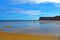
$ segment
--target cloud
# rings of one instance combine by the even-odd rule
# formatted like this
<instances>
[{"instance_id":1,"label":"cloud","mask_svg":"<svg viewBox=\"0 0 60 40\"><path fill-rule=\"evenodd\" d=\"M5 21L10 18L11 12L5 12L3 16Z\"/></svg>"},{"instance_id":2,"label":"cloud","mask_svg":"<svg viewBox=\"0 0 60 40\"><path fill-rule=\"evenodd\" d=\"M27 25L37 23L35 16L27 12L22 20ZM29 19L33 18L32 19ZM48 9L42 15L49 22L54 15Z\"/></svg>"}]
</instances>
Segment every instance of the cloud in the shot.
<instances>
[{"instance_id":1,"label":"cloud","mask_svg":"<svg viewBox=\"0 0 60 40\"><path fill-rule=\"evenodd\" d=\"M60 0L9 0L10 3L15 4L22 4L27 3L38 4L48 2L59 3L60 3Z\"/></svg>"},{"instance_id":2,"label":"cloud","mask_svg":"<svg viewBox=\"0 0 60 40\"><path fill-rule=\"evenodd\" d=\"M38 16L42 13L40 10L28 10L21 12L27 15L29 15L27 16L31 18L32 16L32 18L36 16L37 16L36 20L37 18L38 20Z\"/></svg>"},{"instance_id":3,"label":"cloud","mask_svg":"<svg viewBox=\"0 0 60 40\"><path fill-rule=\"evenodd\" d=\"M41 11L39 10L25 10L16 8L14 9L9 9L4 12L11 13L19 13L21 14L24 13L22 14L33 15L31 16L36 15L40 15L41 13Z\"/></svg>"},{"instance_id":4,"label":"cloud","mask_svg":"<svg viewBox=\"0 0 60 40\"><path fill-rule=\"evenodd\" d=\"M40 15L41 13L41 11L39 10L28 10L23 12L26 14L33 15Z\"/></svg>"}]
</instances>

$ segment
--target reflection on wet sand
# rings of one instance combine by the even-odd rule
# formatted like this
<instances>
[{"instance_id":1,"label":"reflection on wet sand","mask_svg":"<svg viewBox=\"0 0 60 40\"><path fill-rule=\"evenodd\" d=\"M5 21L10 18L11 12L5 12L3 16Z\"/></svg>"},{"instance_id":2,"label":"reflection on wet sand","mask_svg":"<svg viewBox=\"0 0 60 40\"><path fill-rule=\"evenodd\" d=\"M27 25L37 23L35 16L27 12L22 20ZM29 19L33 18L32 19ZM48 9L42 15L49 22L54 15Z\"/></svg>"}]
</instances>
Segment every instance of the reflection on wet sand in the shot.
<instances>
[{"instance_id":1,"label":"reflection on wet sand","mask_svg":"<svg viewBox=\"0 0 60 40\"><path fill-rule=\"evenodd\" d=\"M52 22L54 21L50 21L46 20L47 21L41 20L40 23L43 24L47 24Z\"/></svg>"}]
</instances>

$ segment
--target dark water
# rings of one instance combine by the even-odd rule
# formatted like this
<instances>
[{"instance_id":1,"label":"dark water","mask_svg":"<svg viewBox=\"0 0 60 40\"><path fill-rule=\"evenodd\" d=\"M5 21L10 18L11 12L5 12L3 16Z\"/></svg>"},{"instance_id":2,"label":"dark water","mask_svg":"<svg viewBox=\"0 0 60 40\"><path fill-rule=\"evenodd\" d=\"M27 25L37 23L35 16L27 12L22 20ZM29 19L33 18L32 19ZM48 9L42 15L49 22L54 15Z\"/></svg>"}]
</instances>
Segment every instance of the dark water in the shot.
<instances>
[{"instance_id":1,"label":"dark water","mask_svg":"<svg viewBox=\"0 0 60 40\"><path fill-rule=\"evenodd\" d=\"M60 21L0 21L0 28L3 29L3 32L7 32L16 33L21 33L34 34L52 34L58 36L60 36ZM5 28L5 26L11 26L11 28Z\"/></svg>"}]
</instances>

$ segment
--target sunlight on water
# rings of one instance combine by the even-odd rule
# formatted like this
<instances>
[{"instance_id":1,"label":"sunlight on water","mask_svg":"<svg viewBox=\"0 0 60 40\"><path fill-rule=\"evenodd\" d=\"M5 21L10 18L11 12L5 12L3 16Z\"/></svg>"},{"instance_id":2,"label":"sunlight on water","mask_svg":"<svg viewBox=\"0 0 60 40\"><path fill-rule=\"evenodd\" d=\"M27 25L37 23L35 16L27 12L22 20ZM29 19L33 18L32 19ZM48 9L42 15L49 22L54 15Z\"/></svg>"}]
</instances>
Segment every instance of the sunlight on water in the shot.
<instances>
[{"instance_id":1,"label":"sunlight on water","mask_svg":"<svg viewBox=\"0 0 60 40\"><path fill-rule=\"evenodd\" d=\"M0 29L4 29L1 31L8 32L17 33L21 33L34 34L52 34L58 36L60 36L60 21L25 21L27 22L24 21L20 22L22 21L18 22L0 22Z\"/></svg>"}]
</instances>

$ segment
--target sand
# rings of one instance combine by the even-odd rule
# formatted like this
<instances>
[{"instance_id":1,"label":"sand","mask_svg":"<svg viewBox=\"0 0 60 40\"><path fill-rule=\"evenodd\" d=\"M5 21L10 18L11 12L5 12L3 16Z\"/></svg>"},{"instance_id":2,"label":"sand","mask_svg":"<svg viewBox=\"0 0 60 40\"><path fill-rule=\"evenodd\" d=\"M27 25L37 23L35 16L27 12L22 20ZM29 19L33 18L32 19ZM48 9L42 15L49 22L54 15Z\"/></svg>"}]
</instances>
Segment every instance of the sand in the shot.
<instances>
[{"instance_id":1,"label":"sand","mask_svg":"<svg viewBox=\"0 0 60 40\"><path fill-rule=\"evenodd\" d=\"M12 28L12 26L4 26L4 28Z\"/></svg>"},{"instance_id":2,"label":"sand","mask_svg":"<svg viewBox=\"0 0 60 40\"><path fill-rule=\"evenodd\" d=\"M25 34L21 34L13 33L1 32L0 33L0 40L58 40L58 38L52 35L47 34L37 35Z\"/></svg>"}]
</instances>

